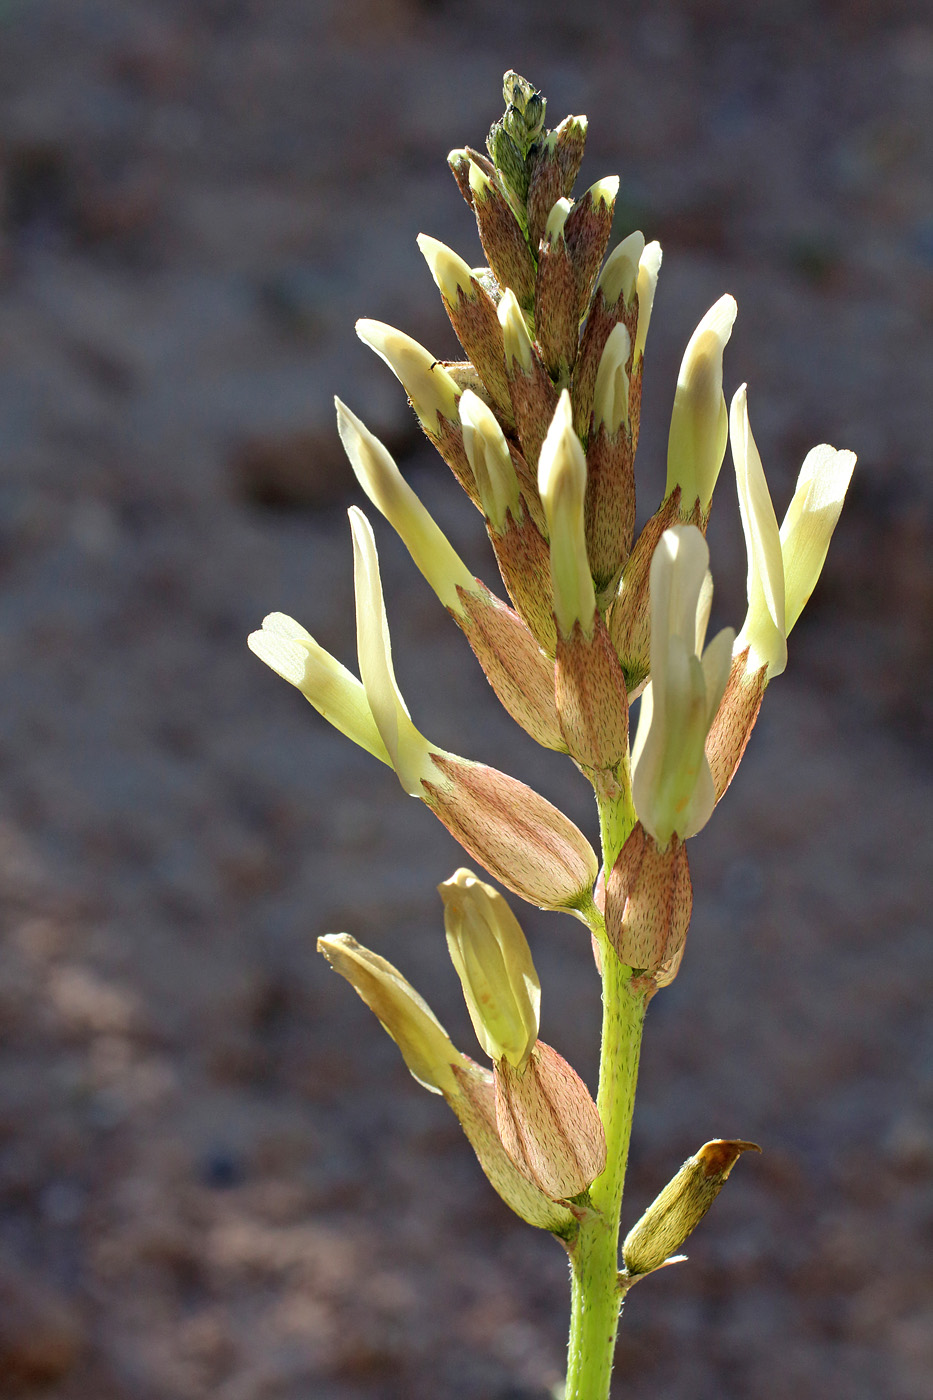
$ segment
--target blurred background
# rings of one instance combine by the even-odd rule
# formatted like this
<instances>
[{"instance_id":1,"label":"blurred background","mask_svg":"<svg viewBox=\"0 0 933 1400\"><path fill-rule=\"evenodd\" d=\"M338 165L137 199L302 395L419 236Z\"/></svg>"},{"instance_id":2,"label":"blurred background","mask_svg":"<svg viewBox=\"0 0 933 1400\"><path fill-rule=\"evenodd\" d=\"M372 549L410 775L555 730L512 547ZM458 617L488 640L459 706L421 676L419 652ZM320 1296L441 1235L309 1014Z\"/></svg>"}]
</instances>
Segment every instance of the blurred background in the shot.
<instances>
[{"instance_id":1,"label":"blurred background","mask_svg":"<svg viewBox=\"0 0 933 1400\"><path fill-rule=\"evenodd\" d=\"M479 519L419 435L398 384L352 333L358 315L390 320L448 358L456 346L414 236L425 230L478 263L476 229L444 162L452 145L482 145L512 66L547 95L549 123L587 112L591 135L579 187L619 172L618 238L637 227L665 248L647 355L639 476L642 516L658 503L677 364L696 321L725 290L741 308L726 360L726 396L747 379L752 420L780 517L806 449L822 440L858 451L859 468L818 592L792 639L789 672L771 687L738 780L691 852L697 909L681 976L650 1010L624 1220L629 1225L687 1155L713 1135L756 1139L680 1266L642 1285L625 1305L617 1393L670 1399L922 1400L933 1374L933 1049L930 902L933 423L933 9L921 0L662 0L658 3L380 0L0 0L0 538L3 724L0 733L0 1393L78 1400L542 1400L560 1378L568 1302L562 1250L512 1217L486 1184L452 1114L413 1082L378 1023L313 950L318 933L345 929L401 965L467 1051L474 1042L445 950L436 884L461 863L461 851L433 817L247 652L244 637L272 609L292 613L347 664L355 665L348 504L361 499L334 432L334 392L380 433L476 572L493 581ZM570 764L536 749L499 710L464 642L387 528L376 522L400 682L418 723L435 742L530 780L595 836L589 789ZM543 1034L594 1083L599 992L587 941L573 920L519 908L543 979ZM725 463L710 533L718 621L742 621L745 563L730 463Z\"/></svg>"}]
</instances>

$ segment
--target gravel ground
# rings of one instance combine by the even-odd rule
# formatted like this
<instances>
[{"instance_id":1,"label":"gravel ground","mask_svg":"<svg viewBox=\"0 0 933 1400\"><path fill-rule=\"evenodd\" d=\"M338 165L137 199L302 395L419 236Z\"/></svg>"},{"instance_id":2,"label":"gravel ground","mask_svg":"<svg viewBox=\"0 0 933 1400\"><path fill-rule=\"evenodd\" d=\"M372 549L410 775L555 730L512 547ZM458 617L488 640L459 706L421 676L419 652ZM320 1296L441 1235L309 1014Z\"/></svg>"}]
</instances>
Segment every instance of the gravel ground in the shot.
<instances>
[{"instance_id":1,"label":"gravel ground","mask_svg":"<svg viewBox=\"0 0 933 1400\"><path fill-rule=\"evenodd\" d=\"M446 356L454 341L413 238L424 229L477 261L475 230L443 161L450 146L483 141L507 66L526 72L548 95L550 119L587 111L592 135L580 185L620 172L619 236L638 226L666 250L649 342L639 474L644 514L658 497L673 383L684 344L703 311L726 289L741 307L726 364L726 395L747 378L753 421L780 514L805 449L822 440L859 451L858 474L821 583L728 798L692 849L696 913L682 974L650 1011L625 1219L629 1223L697 1144L715 1135L758 1140L690 1247L691 1258L631 1294L620 1344L618 1394L674 1400L924 1400L933 1375L933 1064L930 858L933 442L933 13L924 2L577 4L383 0L4 0L0 5L0 646L4 721L0 736L0 1394L76 1400L543 1400L560 1375L568 1287L563 1253L500 1206L443 1103L418 1090L374 1020L313 952L317 933L345 928L408 971L465 1049L473 1041L443 944L437 885L460 861L459 848L386 770L334 734L245 650L245 636L269 610L292 612L348 664L354 647L347 505L358 498L331 417L335 391L392 443L412 481L480 575L493 575L476 516L419 437L394 379L353 337L357 315L389 319ZM536 749L497 708L466 647L387 529L377 529L402 689L431 738L528 779L592 833L588 791L569 765ZM543 980L544 1035L593 1083L598 990L586 941L570 920L520 910ZM710 532L720 620L742 617L745 559L727 467Z\"/></svg>"}]
</instances>

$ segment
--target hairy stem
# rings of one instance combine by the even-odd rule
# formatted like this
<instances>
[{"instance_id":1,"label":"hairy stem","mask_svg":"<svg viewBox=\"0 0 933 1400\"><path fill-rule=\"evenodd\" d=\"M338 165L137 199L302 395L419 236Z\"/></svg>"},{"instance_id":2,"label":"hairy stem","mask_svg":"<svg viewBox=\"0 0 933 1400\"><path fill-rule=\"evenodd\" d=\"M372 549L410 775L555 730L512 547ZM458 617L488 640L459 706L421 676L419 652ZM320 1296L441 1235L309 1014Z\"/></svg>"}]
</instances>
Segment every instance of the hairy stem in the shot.
<instances>
[{"instance_id":1,"label":"hairy stem","mask_svg":"<svg viewBox=\"0 0 933 1400\"><path fill-rule=\"evenodd\" d=\"M622 1295L618 1283L618 1239L622 1196L631 1129L645 1004L644 997L630 994L631 970L620 963L609 942L599 939L603 966L603 1020L600 1077L597 1102L606 1133L607 1166L590 1190L592 1215L583 1220L571 1257L572 1307L565 1400L608 1400L613 1359Z\"/></svg>"},{"instance_id":2,"label":"hairy stem","mask_svg":"<svg viewBox=\"0 0 933 1400\"><path fill-rule=\"evenodd\" d=\"M590 1190L590 1211L582 1221L571 1255L571 1318L565 1400L608 1400L618 1324L623 1294L618 1282L618 1246L621 1206L630 1139L646 997L631 994L632 969L621 963L607 938L601 915L592 927L601 958L603 1011L597 1104L606 1135L607 1166ZM624 790L611 795L597 791L605 866L608 870L635 822L627 783Z\"/></svg>"}]
</instances>

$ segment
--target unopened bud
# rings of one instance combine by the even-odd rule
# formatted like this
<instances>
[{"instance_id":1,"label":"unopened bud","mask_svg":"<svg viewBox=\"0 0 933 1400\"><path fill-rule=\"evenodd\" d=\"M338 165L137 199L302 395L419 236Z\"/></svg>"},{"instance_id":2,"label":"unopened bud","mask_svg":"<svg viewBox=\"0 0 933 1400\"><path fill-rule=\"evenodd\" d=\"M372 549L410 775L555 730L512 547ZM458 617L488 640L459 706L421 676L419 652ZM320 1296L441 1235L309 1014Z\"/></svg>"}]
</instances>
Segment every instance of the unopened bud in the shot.
<instances>
[{"instance_id":1,"label":"unopened bud","mask_svg":"<svg viewBox=\"0 0 933 1400\"><path fill-rule=\"evenodd\" d=\"M461 295L465 298L475 299L472 271L464 260L445 244L425 234L419 234L416 241L427 263L436 284L446 302L456 306Z\"/></svg>"},{"instance_id":2,"label":"unopened bud","mask_svg":"<svg viewBox=\"0 0 933 1400\"><path fill-rule=\"evenodd\" d=\"M678 521L679 491L675 491L646 523L639 534L624 567L620 582L608 616L608 627L613 644L620 658L629 694L640 690L648 676L650 661L650 571L655 552L663 533Z\"/></svg>"},{"instance_id":3,"label":"unopened bud","mask_svg":"<svg viewBox=\"0 0 933 1400\"><path fill-rule=\"evenodd\" d=\"M440 430L439 415L456 421L456 407L459 394L456 384L440 363L422 346L406 334L378 321L363 319L356 324L358 337L381 357L403 385L415 411L427 430L436 436Z\"/></svg>"},{"instance_id":4,"label":"unopened bud","mask_svg":"<svg viewBox=\"0 0 933 1400\"><path fill-rule=\"evenodd\" d=\"M727 294L718 300L702 319L688 344L679 372L669 433L666 496L679 485L681 489L681 509L688 518L695 501L699 498L701 515L706 516L725 452L728 435L728 415L722 389L723 350L730 337L737 312L735 299Z\"/></svg>"},{"instance_id":5,"label":"unopened bud","mask_svg":"<svg viewBox=\"0 0 933 1400\"><path fill-rule=\"evenodd\" d=\"M589 120L585 115L566 117L551 133L554 139L554 151L563 175L563 195L570 197L582 162Z\"/></svg>"},{"instance_id":6,"label":"unopened bud","mask_svg":"<svg viewBox=\"0 0 933 1400\"><path fill-rule=\"evenodd\" d=\"M636 282L636 289L638 301L638 323L635 337L633 366L637 366L643 357L662 257L660 244L656 241L646 245L640 257Z\"/></svg>"},{"instance_id":7,"label":"unopened bud","mask_svg":"<svg viewBox=\"0 0 933 1400\"><path fill-rule=\"evenodd\" d=\"M639 971L654 973L680 955L686 937L692 909L692 891L685 845L675 837L663 852L639 822L627 839L606 881L605 917L607 934L621 962Z\"/></svg>"},{"instance_id":8,"label":"unopened bud","mask_svg":"<svg viewBox=\"0 0 933 1400\"><path fill-rule=\"evenodd\" d=\"M639 269L639 262L645 250L644 235L639 231L635 231L620 242L607 259L598 280L597 287L602 293L607 306L615 305L621 298L626 306L631 305L635 292Z\"/></svg>"},{"instance_id":9,"label":"unopened bud","mask_svg":"<svg viewBox=\"0 0 933 1400\"><path fill-rule=\"evenodd\" d=\"M457 615L463 614L461 590L468 594L478 591L477 582L415 493L403 477L387 449L340 400L336 399L339 435L358 480L370 499L397 531L416 564L443 604Z\"/></svg>"},{"instance_id":10,"label":"unopened bud","mask_svg":"<svg viewBox=\"0 0 933 1400\"><path fill-rule=\"evenodd\" d=\"M523 783L495 769L447 754L433 753L434 776L423 783L424 800L457 840L499 883L538 907L564 910L578 915L590 906L598 868L596 855L583 833L556 807Z\"/></svg>"},{"instance_id":11,"label":"unopened bud","mask_svg":"<svg viewBox=\"0 0 933 1400\"><path fill-rule=\"evenodd\" d=\"M460 399L459 410L465 449L485 513L492 528L501 534L509 513L516 522L521 518L521 499L518 481L506 440L495 415L476 394L466 390Z\"/></svg>"},{"instance_id":12,"label":"unopened bud","mask_svg":"<svg viewBox=\"0 0 933 1400\"><path fill-rule=\"evenodd\" d=\"M502 327L505 353L507 364L513 362L528 374L532 371L533 357L532 345L526 322L519 303L511 289L506 289L498 306L498 318Z\"/></svg>"},{"instance_id":13,"label":"unopened bud","mask_svg":"<svg viewBox=\"0 0 933 1400\"><path fill-rule=\"evenodd\" d=\"M572 1239L577 1229L575 1217L568 1208L552 1200L526 1177L507 1154L500 1139L496 1118L496 1106L492 1072L470 1061L466 1069L455 1070L460 1093L449 1100L489 1182L506 1204L521 1218L531 1225L551 1231L566 1241Z\"/></svg>"},{"instance_id":14,"label":"unopened bud","mask_svg":"<svg viewBox=\"0 0 933 1400\"><path fill-rule=\"evenodd\" d=\"M584 151L587 123L585 117L567 117L558 127L542 136L530 152L528 160L530 175L527 205L529 236L532 248L536 249L543 236L548 215L558 198L571 196Z\"/></svg>"},{"instance_id":15,"label":"unopened bud","mask_svg":"<svg viewBox=\"0 0 933 1400\"><path fill-rule=\"evenodd\" d=\"M512 290L506 290L499 304L498 314L503 330L507 378L517 432L525 462L536 470L541 446L557 405L558 394L545 366L532 343L524 315Z\"/></svg>"},{"instance_id":16,"label":"unopened bud","mask_svg":"<svg viewBox=\"0 0 933 1400\"><path fill-rule=\"evenodd\" d=\"M634 1276L646 1274L662 1266L683 1244L706 1214L728 1177L738 1157L747 1150L761 1151L755 1143L737 1140L712 1140L701 1147L695 1155L687 1160L629 1233L623 1244L623 1258L627 1275Z\"/></svg>"},{"instance_id":17,"label":"unopened bud","mask_svg":"<svg viewBox=\"0 0 933 1400\"><path fill-rule=\"evenodd\" d=\"M502 120L493 124L487 139L487 149L503 182L513 194L519 206L523 205L528 189L528 173L525 163L524 151L527 139L522 118L514 108L506 112Z\"/></svg>"},{"instance_id":18,"label":"unopened bud","mask_svg":"<svg viewBox=\"0 0 933 1400\"><path fill-rule=\"evenodd\" d=\"M378 1018L386 1031L399 1047L406 1064L416 1080L432 1092L451 1096L459 1091L453 1067L465 1068L468 1061L453 1045L449 1037L426 1003L392 964L363 946L345 932L318 938L317 947L333 968L349 982Z\"/></svg>"},{"instance_id":19,"label":"unopened bud","mask_svg":"<svg viewBox=\"0 0 933 1400\"><path fill-rule=\"evenodd\" d=\"M749 648L734 650L731 667L725 690L707 738L705 750L713 783L715 798L717 804L731 782L741 760L758 716L767 682L767 670L759 666L749 666Z\"/></svg>"},{"instance_id":20,"label":"unopened bud","mask_svg":"<svg viewBox=\"0 0 933 1400\"><path fill-rule=\"evenodd\" d=\"M549 749L565 752L567 748L557 713L555 690L555 664L542 650L530 628L516 611L485 591L463 596L463 614L455 616L499 701L510 715L536 742ZM505 539L492 534L493 541Z\"/></svg>"},{"instance_id":21,"label":"unopened bud","mask_svg":"<svg viewBox=\"0 0 933 1400\"><path fill-rule=\"evenodd\" d=\"M578 620L586 636L592 636L596 606L595 594L587 557L584 518L586 483L586 460L582 446L573 428L570 394L564 389L541 450L538 469L539 491L547 520L551 547L551 579L555 615L560 633L568 638Z\"/></svg>"},{"instance_id":22,"label":"unopened bud","mask_svg":"<svg viewBox=\"0 0 933 1400\"><path fill-rule=\"evenodd\" d=\"M564 235L576 278L578 294L578 310L582 314L589 299L594 281L603 259L611 232L614 208L619 186L618 177L612 176L598 181L576 202L564 225Z\"/></svg>"},{"instance_id":23,"label":"unopened bud","mask_svg":"<svg viewBox=\"0 0 933 1400\"><path fill-rule=\"evenodd\" d=\"M569 636L558 635L555 661L555 701L565 747L577 764L590 772L612 770L628 755L628 697L620 663L601 617L596 614L589 634L578 624Z\"/></svg>"},{"instance_id":24,"label":"unopened bud","mask_svg":"<svg viewBox=\"0 0 933 1400\"><path fill-rule=\"evenodd\" d=\"M537 1039L540 1010L540 985L525 935L506 901L496 890L462 867L438 887L444 904L444 918L449 951L463 989L467 1007L480 1045L493 1062L505 1059L518 1068L526 1063Z\"/></svg>"},{"instance_id":25,"label":"unopened bud","mask_svg":"<svg viewBox=\"0 0 933 1400\"><path fill-rule=\"evenodd\" d=\"M579 1076L555 1050L539 1041L525 1066L516 1069L505 1059L495 1066L496 1112L499 1134L506 1151L519 1170L546 1195L560 1202L580 1196L603 1171L606 1161L605 1133L595 1103Z\"/></svg>"},{"instance_id":26,"label":"unopened bud","mask_svg":"<svg viewBox=\"0 0 933 1400\"><path fill-rule=\"evenodd\" d=\"M627 426L629 421L629 402L630 382L626 367L631 358L631 338L625 323L619 323L609 334L600 362L596 380L593 411L596 429L605 424L608 433L615 435L623 423Z\"/></svg>"},{"instance_id":27,"label":"unopened bud","mask_svg":"<svg viewBox=\"0 0 933 1400\"><path fill-rule=\"evenodd\" d=\"M475 368L482 383L506 418L511 419L511 404L505 368L502 330L497 317L495 301L483 285L480 270L471 270L459 256L439 241L422 234L417 241L443 298L446 311L457 336ZM458 381L450 369L451 377Z\"/></svg>"},{"instance_id":28,"label":"unopened bud","mask_svg":"<svg viewBox=\"0 0 933 1400\"><path fill-rule=\"evenodd\" d=\"M516 215L498 185L484 173L475 161L470 165L469 178L480 238L489 264L501 287L512 289L521 305L530 310L533 304L535 271L534 259Z\"/></svg>"},{"instance_id":29,"label":"unopened bud","mask_svg":"<svg viewBox=\"0 0 933 1400\"><path fill-rule=\"evenodd\" d=\"M570 199L562 198L556 201L549 214L546 223L544 236L548 242L555 243L561 235L572 207Z\"/></svg>"}]
</instances>

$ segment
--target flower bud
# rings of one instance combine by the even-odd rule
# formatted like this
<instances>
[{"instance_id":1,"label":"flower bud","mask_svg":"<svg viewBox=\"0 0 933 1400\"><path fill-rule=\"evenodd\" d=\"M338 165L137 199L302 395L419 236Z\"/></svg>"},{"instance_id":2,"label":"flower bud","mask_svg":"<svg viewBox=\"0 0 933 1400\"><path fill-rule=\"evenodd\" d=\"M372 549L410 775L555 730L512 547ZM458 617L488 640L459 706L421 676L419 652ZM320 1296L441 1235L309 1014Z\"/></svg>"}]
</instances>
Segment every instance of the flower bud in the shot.
<instances>
[{"instance_id":1,"label":"flower bud","mask_svg":"<svg viewBox=\"0 0 933 1400\"><path fill-rule=\"evenodd\" d=\"M626 306L631 305L635 294L640 260L645 250L644 235L636 230L620 242L607 259L598 279L597 290L601 292L606 305L613 306L622 300Z\"/></svg>"},{"instance_id":2,"label":"flower bud","mask_svg":"<svg viewBox=\"0 0 933 1400\"><path fill-rule=\"evenodd\" d=\"M702 319L688 344L679 373L669 433L666 494L670 495L677 485L681 487L681 510L688 518L695 502L699 498L701 515L706 516L725 452L728 435L728 415L722 389L722 365L724 348L730 337L737 312L735 299L728 295L719 299Z\"/></svg>"},{"instance_id":3,"label":"flower bud","mask_svg":"<svg viewBox=\"0 0 933 1400\"><path fill-rule=\"evenodd\" d=\"M537 1039L540 1010L540 985L525 935L503 896L462 867L438 887L443 901L448 949L463 988L465 1000L480 1045L493 1062L506 1058L514 1067L525 1065Z\"/></svg>"},{"instance_id":4,"label":"flower bud","mask_svg":"<svg viewBox=\"0 0 933 1400\"><path fill-rule=\"evenodd\" d=\"M578 295L577 303L578 317L582 315L590 296L595 278L603 259L611 232L615 203L619 186L619 177L611 176L598 181L585 192L573 207L563 227L563 233L575 275Z\"/></svg>"},{"instance_id":5,"label":"flower bud","mask_svg":"<svg viewBox=\"0 0 933 1400\"><path fill-rule=\"evenodd\" d=\"M524 315L513 292L506 289L499 304L498 315L503 331L507 377L516 427L524 458L530 467L536 468L542 443L557 404L558 393L542 361L531 341Z\"/></svg>"},{"instance_id":6,"label":"flower bud","mask_svg":"<svg viewBox=\"0 0 933 1400\"><path fill-rule=\"evenodd\" d=\"M738 1157L746 1150L761 1151L757 1144L736 1140L711 1140L684 1163L680 1170L649 1207L627 1236L623 1245L623 1258L627 1276L640 1276L661 1267L681 1246L706 1214L728 1177Z\"/></svg>"},{"instance_id":7,"label":"flower bud","mask_svg":"<svg viewBox=\"0 0 933 1400\"><path fill-rule=\"evenodd\" d=\"M607 934L621 962L641 972L654 973L680 956L686 937L692 909L692 891L685 845L675 837L663 852L639 822L628 837L606 881L605 917Z\"/></svg>"},{"instance_id":8,"label":"flower bud","mask_svg":"<svg viewBox=\"0 0 933 1400\"><path fill-rule=\"evenodd\" d=\"M476 161L470 161L469 182L480 237L488 263L502 289L511 288L522 307L530 310L533 304L534 294L535 262L517 217L496 182L484 172Z\"/></svg>"},{"instance_id":9,"label":"flower bud","mask_svg":"<svg viewBox=\"0 0 933 1400\"><path fill-rule=\"evenodd\" d=\"M427 263L433 278L446 303L456 307L461 297L473 301L476 296L471 269L463 259L445 244L425 234L418 234L416 241Z\"/></svg>"},{"instance_id":10,"label":"flower bud","mask_svg":"<svg viewBox=\"0 0 933 1400\"><path fill-rule=\"evenodd\" d=\"M595 1104L580 1077L555 1050L539 1041L524 1067L515 1068L506 1058L497 1063L494 1072L497 1126L504 1148L521 1173L547 1196L561 1202L580 1196L603 1171L606 1161L605 1133Z\"/></svg>"},{"instance_id":11,"label":"flower bud","mask_svg":"<svg viewBox=\"0 0 933 1400\"><path fill-rule=\"evenodd\" d=\"M533 366L533 348L526 321L514 292L506 288L497 309L498 317L503 331L505 355L507 364L514 364L521 372L530 373Z\"/></svg>"},{"instance_id":12,"label":"flower bud","mask_svg":"<svg viewBox=\"0 0 933 1400\"><path fill-rule=\"evenodd\" d=\"M631 360L631 338L625 323L620 323L609 333L600 361L596 379L593 411L595 428L605 425L608 434L616 435L622 425L628 426L630 382L626 367Z\"/></svg>"},{"instance_id":13,"label":"flower bud","mask_svg":"<svg viewBox=\"0 0 933 1400\"><path fill-rule=\"evenodd\" d=\"M650 662L650 600L649 593L650 569L659 541L666 530L678 521L679 490L675 490L644 525L625 564L619 585L608 615L608 626L612 642L619 657L630 696L639 693L648 675ZM598 451L600 441L599 437L593 440Z\"/></svg>"},{"instance_id":14,"label":"flower bud","mask_svg":"<svg viewBox=\"0 0 933 1400\"><path fill-rule=\"evenodd\" d=\"M468 205L473 209L473 197L469 177L471 158L469 148L455 148L448 153L447 162L456 181L463 197ZM489 162L490 172L494 169Z\"/></svg>"},{"instance_id":15,"label":"flower bud","mask_svg":"<svg viewBox=\"0 0 933 1400\"><path fill-rule=\"evenodd\" d=\"M554 618L550 573L550 545L534 517L536 513L541 515L542 527L546 528L543 510L535 488L535 501L530 501L528 489L523 482L522 499L527 508L518 523L508 514L501 533L490 527L488 531L501 575L514 606L531 631L542 650L548 657L553 657L556 649L556 626Z\"/></svg>"},{"instance_id":16,"label":"flower bud","mask_svg":"<svg viewBox=\"0 0 933 1400\"><path fill-rule=\"evenodd\" d=\"M475 480L484 512L493 530L502 534L509 513L517 523L522 514L519 484L506 439L494 414L478 396L470 391L465 391L460 400L459 409L466 454Z\"/></svg>"},{"instance_id":17,"label":"flower bud","mask_svg":"<svg viewBox=\"0 0 933 1400\"><path fill-rule=\"evenodd\" d=\"M511 418L511 405L505 369L503 339L494 301L475 274L457 254L437 240L421 233L416 240L443 298L446 311L457 336L498 408Z\"/></svg>"},{"instance_id":18,"label":"flower bud","mask_svg":"<svg viewBox=\"0 0 933 1400\"><path fill-rule=\"evenodd\" d=\"M341 933L318 938L317 947L333 968L349 982L378 1018L386 1031L397 1044L410 1071L417 1081L430 1091L448 1096L457 1094L459 1090L453 1067L466 1068L467 1058L457 1051L430 1008L392 964L359 944L349 934Z\"/></svg>"},{"instance_id":19,"label":"flower bud","mask_svg":"<svg viewBox=\"0 0 933 1400\"><path fill-rule=\"evenodd\" d=\"M458 1051L424 1001L392 964L359 944L347 934L335 934L318 939L318 948L336 971L346 978L395 1040L412 1075L429 1091L442 1094L456 1115L489 1182L508 1206L526 1222L570 1240L577 1229L574 1217L568 1209L554 1202L521 1173L506 1153L498 1134L492 1074Z\"/></svg>"},{"instance_id":20,"label":"flower bud","mask_svg":"<svg viewBox=\"0 0 933 1400\"><path fill-rule=\"evenodd\" d=\"M535 332L542 356L552 377L566 383L577 356L579 324L580 319L576 275L563 232L571 206L569 200L561 199L556 203L549 216L539 252L535 297Z\"/></svg>"},{"instance_id":21,"label":"flower bud","mask_svg":"<svg viewBox=\"0 0 933 1400\"><path fill-rule=\"evenodd\" d=\"M707 822L716 802L704 746L728 678L734 632L725 628L701 654L709 601L703 597L710 551L697 527L689 525L666 530L653 556L650 573L651 645L651 680L642 697L638 729L632 755L634 805L643 825L663 850L675 834L682 839L694 835Z\"/></svg>"},{"instance_id":22,"label":"flower bud","mask_svg":"<svg viewBox=\"0 0 933 1400\"><path fill-rule=\"evenodd\" d=\"M510 107L501 121L494 123L487 138L487 148L502 182L518 206L522 206L527 196L529 175L526 167L523 149L525 142L524 126L516 109Z\"/></svg>"},{"instance_id":23,"label":"flower bud","mask_svg":"<svg viewBox=\"0 0 933 1400\"><path fill-rule=\"evenodd\" d=\"M587 556L584 520L586 485L586 460L582 446L573 428L570 394L563 390L540 453L538 472L539 490L548 525L551 551L551 582L555 614L560 634L568 638L578 620L585 636L592 637L596 610L596 599Z\"/></svg>"},{"instance_id":24,"label":"flower bud","mask_svg":"<svg viewBox=\"0 0 933 1400\"><path fill-rule=\"evenodd\" d=\"M543 236L547 217L559 197L570 197L583 158L588 120L583 117L566 117L554 130L543 135L529 155L530 176L527 203L529 235L532 248L536 249Z\"/></svg>"},{"instance_id":25,"label":"flower bud","mask_svg":"<svg viewBox=\"0 0 933 1400\"><path fill-rule=\"evenodd\" d=\"M496 1118L496 1104L492 1073L469 1060L467 1070L455 1070L460 1091L459 1095L449 1100L489 1182L504 1201L517 1215L531 1225L549 1230L565 1240L573 1239L578 1227L574 1216L568 1208L553 1201L523 1174L507 1154L500 1138Z\"/></svg>"},{"instance_id":26,"label":"flower bud","mask_svg":"<svg viewBox=\"0 0 933 1400\"><path fill-rule=\"evenodd\" d=\"M555 663L542 650L530 629L517 612L484 590L482 594L463 595L463 616L455 616L499 701L511 716L536 742L549 749L566 752L567 748L557 711L555 692Z\"/></svg>"},{"instance_id":27,"label":"flower bud","mask_svg":"<svg viewBox=\"0 0 933 1400\"><path fill-rule=\"evenodd\" d=\"M479 593L482 589L410 486L405 480L387 449L340 400L336 399L339 435L358 480L369 498L396 530L418 567L444 605L458 616L462 616L464 609L461 593Z\"/></svg>"},{"instance_id":28,"label":"flower bud","mask_svg":"<svg viewBox=\"0 0 933 1400\"><path fill-rule=\"evenodd\" d=\"M624 324L630 336L630 352L625 361L630 382L629 404L626 416L630 418L636 403L640 405L639 358L631 353L638 322L638 306L635 293L639 263L645 249L642 233L633 233L616 248L607 261L599 278L582 330L579 351L574 368L571 387L575 428L585 443L589 436L594 403L595 386L608 338L617 325ZM636 436L637 422L631 422L633 445Z\"/></svg>"},{"instance_id":29,"label":"flower bud","mask_svg":"<svg viewBox=\"0 0 933 1400\"><path fill-rule=\"evenodd\" d=\"M503 98L507 105L515 108L522 117L524 129L529 140L533 139L540 132L545 116L546 102L541 93L532 83L513 70L507 70L503 77Z\"/></svg>"},{"instance_id":30,"label":"flower bud","mask_svg":"<svg viewBox=\"0 0 933 1400\"><path fill-rule=\"evenodd\" d=\"M556 807L524 784L497 770L445 754L433 753L434 777L423 782L424 800L464 848L500 883L534 905L579 914L592 903L592 888L599 870L596 855L583 833Z\"/></svg>"},{"instance_id":31,"label":"flower bud","mask_svg":"<svg viewBox=\"0 0 933 1400\"><path fill-rule=\"evenodd\" d=\"M644 354L645 347L662 257L661 245L655 241L646 245L639 261L636 288L638 303L638 315L637 330L634 341L633 367L637 367Z\"/></svg>"},{"instance_id":32,"label":"flower bud","mask_svg":"<svg viewBox=\"0 0 933 1400\"><path fill-rule=\"evenodd\" d=\"M415 411L428 432L436 436L440 433L439 415L456 421L456 409L459 392L453 379L425 348L404 333L378 321L362 319L355 325L359 338L380 356L403 385Z\"/></svg>"},{"instance_id":33,"label":"flower bud","mask_svg":"<svg viewBox=\"0 0 933 1400\"><path fill-rule=\"evenodd\" d=\"M592 776L598 771L613 770L628 757L628 697L620 663L601 617L597 613L589 637L578 622L569 637L558 636L555 658L555 700L564 746L576 763ZM613 778L609 787L616 786Z\"/></svg>"}]
</instances>

